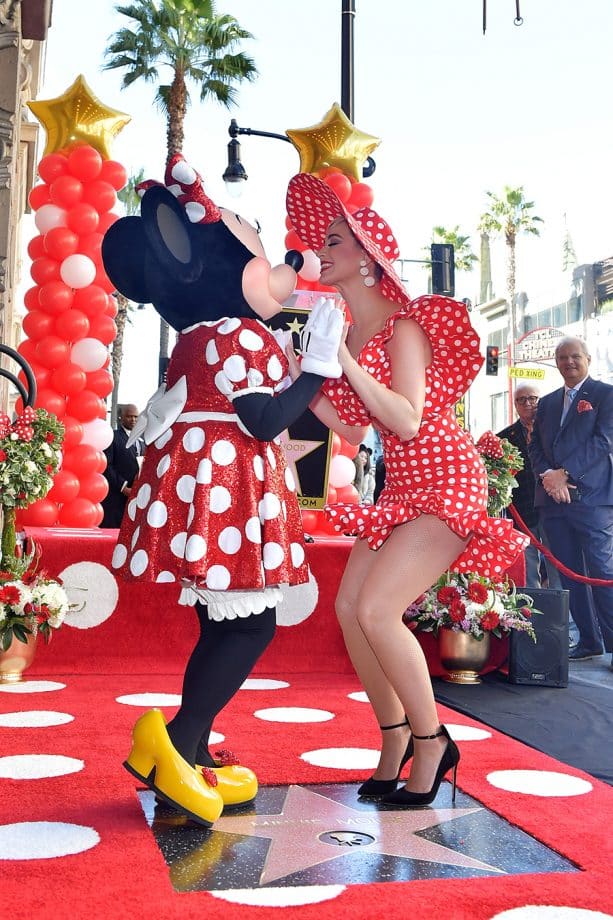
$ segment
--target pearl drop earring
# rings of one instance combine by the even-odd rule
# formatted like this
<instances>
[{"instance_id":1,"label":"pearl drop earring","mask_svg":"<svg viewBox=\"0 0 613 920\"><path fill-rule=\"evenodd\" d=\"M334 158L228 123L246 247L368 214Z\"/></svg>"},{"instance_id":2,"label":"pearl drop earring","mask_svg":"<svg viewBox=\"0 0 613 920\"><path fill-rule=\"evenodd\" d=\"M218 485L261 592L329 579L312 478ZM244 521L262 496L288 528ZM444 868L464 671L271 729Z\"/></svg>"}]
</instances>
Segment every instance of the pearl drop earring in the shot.
<instances>
[{"instance_id":1,"label":"pearl drop earring","mask_svg":"<svg viewBox=\"0 0 613 920\"><path fill-rule=\"evenodd\" d=\"M370 287L374 286L375 282L375 278L370 275L367 260L364 258L360 260L360 267L359 272L363 277L363 283L366 287Z\"/></svg>"}]
</instances>

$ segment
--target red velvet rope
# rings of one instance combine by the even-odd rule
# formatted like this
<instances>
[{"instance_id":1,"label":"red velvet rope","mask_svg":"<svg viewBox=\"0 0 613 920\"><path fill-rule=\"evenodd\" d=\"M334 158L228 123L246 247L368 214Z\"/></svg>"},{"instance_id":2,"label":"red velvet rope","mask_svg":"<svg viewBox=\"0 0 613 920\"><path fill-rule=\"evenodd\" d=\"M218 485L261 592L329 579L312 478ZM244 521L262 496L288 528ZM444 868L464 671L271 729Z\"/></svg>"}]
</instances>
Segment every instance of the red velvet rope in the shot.
<instances>
[{"instance_id":1,"label":"red velvet rope","mask_svg":"<svg viewBox=\"0 0 613 920\"><path fill-rule=\"evenodd\" d=\"M579 574L569 569L554 556L551 551L534 536L525 523L512 503L507 508L519 530L529 536L532 544L563 574L567 577L576 581L592 585L609 587L613 586L613 580L592 578Z\"/></svg>"}]
</instances>

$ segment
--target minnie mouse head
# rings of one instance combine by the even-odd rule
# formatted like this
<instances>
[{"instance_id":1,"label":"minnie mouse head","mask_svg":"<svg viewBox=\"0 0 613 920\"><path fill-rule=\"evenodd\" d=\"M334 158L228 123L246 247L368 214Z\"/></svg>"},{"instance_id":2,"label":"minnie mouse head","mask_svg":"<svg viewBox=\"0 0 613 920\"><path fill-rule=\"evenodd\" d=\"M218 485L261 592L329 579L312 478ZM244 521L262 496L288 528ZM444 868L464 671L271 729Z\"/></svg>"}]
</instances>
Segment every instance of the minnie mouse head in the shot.
<instances>
[{"instance_id":1,"label":"minnie mouse head","mask_svg":"<svg viewBox=\"0 0 613 920\"><path fill-rule=\"evenodd\" d=\"M179 331L202 321L212 321L228 316L268 319L277 313L296 286L296 271L300 269L302 257L296 252L287 253L285 264L272 268L267 260L256 228L239 216L214 204L206 194L199 174L188 165L180 154L175 154L168 164L164 185L149 180L138 187L142 196L140 217L126 217L115 222L104 236L102 252L105 271L118 290L132 301L151 303L170 326Z\"/></svg>"}]
</instances>

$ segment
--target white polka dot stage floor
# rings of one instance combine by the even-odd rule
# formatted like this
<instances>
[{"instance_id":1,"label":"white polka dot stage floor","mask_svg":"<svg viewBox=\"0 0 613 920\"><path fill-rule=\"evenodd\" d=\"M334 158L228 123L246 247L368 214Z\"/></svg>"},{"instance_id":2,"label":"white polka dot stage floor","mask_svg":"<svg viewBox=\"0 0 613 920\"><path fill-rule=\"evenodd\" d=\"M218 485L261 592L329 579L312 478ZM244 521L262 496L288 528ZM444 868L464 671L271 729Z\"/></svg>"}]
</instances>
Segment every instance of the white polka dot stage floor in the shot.
<instances>
[{"instance_id":1,"label":"white polka dot stage floor","mask_svg":"<svg viewBox=\"0 0 613 920\"><path fill-rule=\"evenodd\" d=\"M146 917L228 919L418 917L425 920L601 920L612 915L609 836L613 790L596 780L450 710L440 711L462 751L455 806L445 781L432 808L402 812L357 799L356 787L377 765L379 737L365 696L351 673L252 676L216 722L211 745L232 749L259 774L260 788L255 805L225 813L210 831L161 806L121 766L129 750L131 727L140 713L157 705L169 718L180 701L180 675L63 675L51 680L38 675L19 684L0 684L0 864L3 905L11 905L5 916L37 920Z\"/></svg>"}]
</instances>

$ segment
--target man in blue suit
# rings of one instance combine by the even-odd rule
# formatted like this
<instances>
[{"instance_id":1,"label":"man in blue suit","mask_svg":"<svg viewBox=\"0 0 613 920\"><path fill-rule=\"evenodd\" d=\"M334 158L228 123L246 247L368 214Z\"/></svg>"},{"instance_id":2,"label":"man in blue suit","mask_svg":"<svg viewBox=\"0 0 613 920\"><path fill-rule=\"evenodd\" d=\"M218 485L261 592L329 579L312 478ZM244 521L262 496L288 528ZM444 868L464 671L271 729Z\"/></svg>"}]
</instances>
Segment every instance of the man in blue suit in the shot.
<instances>
[{"instance_id":1,"label":"man in blue suit","mask_svg":"<svg viewBox=\"0 0 613 920\"><path fill-rule=\"evenodd\" d=\"M589 377L590 356L583 340L573 337L564 337L558 343L555 354L556 364L564 380L564 386L540 399L528 450L535 477L535 503L554 555L569 569L592 578L612 581L611 586L590 586L561 575L562 585L570 591L570 604L580 636L578 644L569 652L572 660L585 660L613 649L613 386Z\"/></svg>"}]
</instances>

